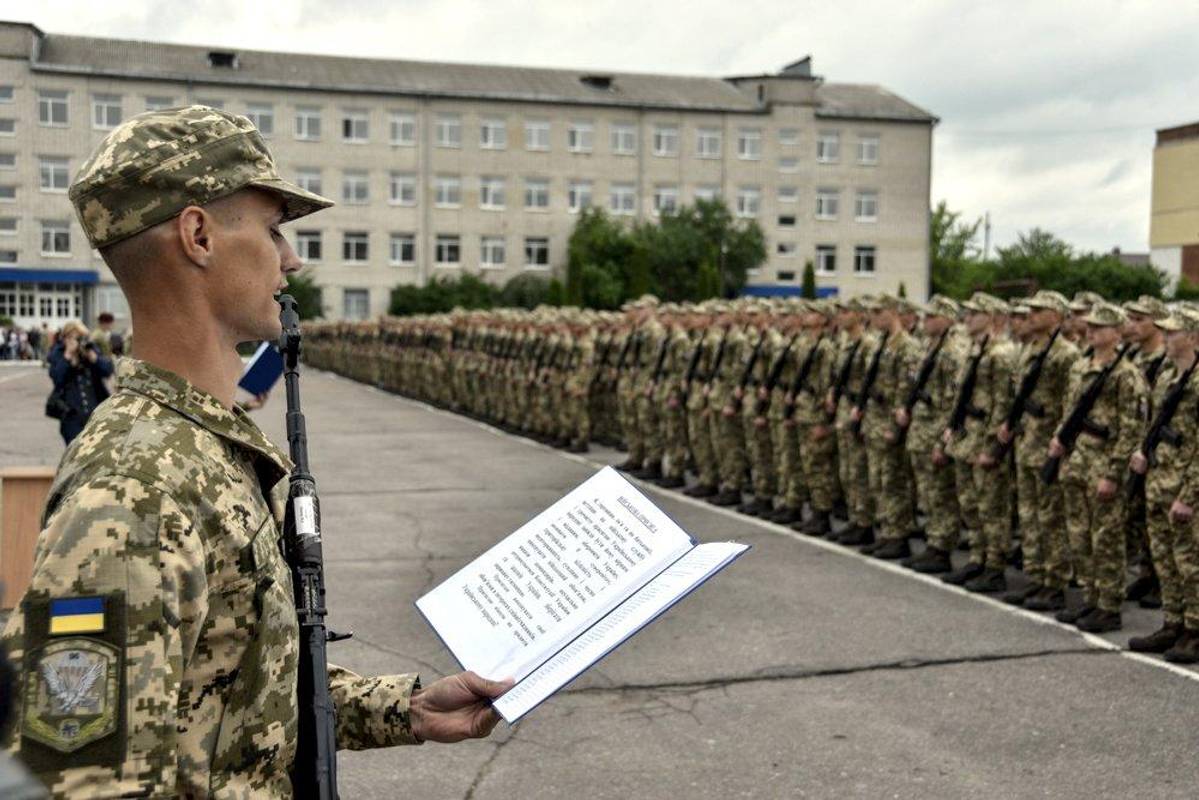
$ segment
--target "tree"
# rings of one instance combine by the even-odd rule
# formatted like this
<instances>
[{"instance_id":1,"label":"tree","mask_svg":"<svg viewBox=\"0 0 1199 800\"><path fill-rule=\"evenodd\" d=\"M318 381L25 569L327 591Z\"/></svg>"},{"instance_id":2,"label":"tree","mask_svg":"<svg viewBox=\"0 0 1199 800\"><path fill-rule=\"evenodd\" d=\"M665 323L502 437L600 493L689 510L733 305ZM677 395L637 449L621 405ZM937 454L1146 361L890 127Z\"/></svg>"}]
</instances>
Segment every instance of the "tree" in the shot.
<instances>
[{"instance_id":1,"label":"tree","mask_svg":"<svg viewBox=\"0 0 1199 800\"><path fill-rule=\"evenodd\" d=\"M308 269L296 273L288 277L288 286L286 293L290 295L295 299L299 316L302 320L323 318L322 289L316 285L312 270Z\"/></svg>"},{"instance_id":2,"label":"tree","mask_svg":"<svg viewBox=\"0 0 1199 800\"><path fill-rule=\"evenodd\" d=\"M816 299L817 295L817 287L813 261L809 259L805 262L802 279L801 295L805 298L810 299Z\"/></svg>"},{"instance_id":3,"label":"tree","mask_svg":"<svg viewBox=\"0 0 1199 800\"><path fill-rule=\"evenodd\" d=\"M490 284L472 274L464 274L456 278L445 277L432 279L426 286L402 285L393 288L389 305L389 314L400 316L419 314L443 313L458 307L469 309L483 308L488 309L495 305L497 290Z\"/></svg>"},{"instance_id":4,"label":"tree","mask_svg":"<svg viewBox=\"0 0 1199 800\"><path fill-rule=\"evenodd\" d=\"M620 285L622 296L630 282L630 262L634 247L630 233L621 223L611 217L602 208L588 207L581 212L573 230L568 245L568 256L565 287L565 299L573 305L593 305L586 296L587 285L584 281L584 270L588 265L608 271L609 276L601 282L606 286L614 284ZM592 279L596 275L592 269Z\"/></svg>"},{"instance_id":5,"label":"tree","mask_svg":"<svg viewBox=\"0 0 1199 800\"><path fill-rule=\"evenodd\" d=\"M531 309L546 302L550 286L550 280L542 276L533 274L520 274L507 281L498 294L497 304L506 307L516 307Z\"/></svg>"},{"instance_id":6,"label":"tree","mask_svg":"<svg viewBox=\"0 0 1199 800\"><path fill-rule=\"evenodd\" d=\"M907 298L907 293L906 286L905 282L901 281L898 286L897 291L897 297L902 298Z\"/></svg>"},{"instance_id":7,"label":"tree","mask_svg":"<svg viewBox=\"0 0 1199 800\"><path fill-rule=\"evenodd\" d=\"M981 218L971 222L963 221L961 213L949 210L946 202L942 200L932 211L930 217L930 243L931 291L955 297L968 295L980 262L977 236L982 223Z\"/></svg>"}]
</instances>

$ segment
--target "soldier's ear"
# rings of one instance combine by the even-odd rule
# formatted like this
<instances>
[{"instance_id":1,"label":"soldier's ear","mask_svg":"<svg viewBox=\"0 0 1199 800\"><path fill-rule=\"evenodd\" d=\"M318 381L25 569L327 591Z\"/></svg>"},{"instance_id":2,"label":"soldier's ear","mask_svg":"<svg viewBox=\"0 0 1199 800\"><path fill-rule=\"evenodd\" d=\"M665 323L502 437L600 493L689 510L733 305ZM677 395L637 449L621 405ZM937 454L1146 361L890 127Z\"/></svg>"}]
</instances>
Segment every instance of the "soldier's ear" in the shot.
<instances>
[{"instance_id":1,"label":"soldier's ear","mask_svg":"<svg viewBox=\"0 0 1199 800\"><path fill-rule=\"evenodd\" d=\"M176 230L181 248L185 256L197 266L207 268L212 262L214 245L213 236L215 224L214 217L203 208L193 205L183 209L176 219Z\"/></svg>"}]
</instances>

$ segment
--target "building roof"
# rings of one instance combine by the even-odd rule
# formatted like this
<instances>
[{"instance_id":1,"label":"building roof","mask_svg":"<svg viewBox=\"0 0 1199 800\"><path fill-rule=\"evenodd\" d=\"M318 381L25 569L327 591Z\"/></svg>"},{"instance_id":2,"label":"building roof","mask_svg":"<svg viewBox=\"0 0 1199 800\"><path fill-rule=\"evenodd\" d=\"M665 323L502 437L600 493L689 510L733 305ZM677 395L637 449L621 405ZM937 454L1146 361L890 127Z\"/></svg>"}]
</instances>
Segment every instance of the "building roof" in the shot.
<instances>
[{"instance_id":1,"label":"building roof","mask_svg":"<svg viewBox=\"0 0 1199 800\"><path fill-rule=\"evenodd\" d=\"M540 68L314 55L49 34L34 30L41 38L32 70L149 80L190 81L199 84L248 86L370 94L407 95L465 99L628 107L664 110L760 113L766 110L750 95L725 78ZM932 115L880 87L848 84L819 84L817 91L820 116L927 122L936 121ZM234 66L213 66L213 53L225 54ZM786 70L777 77L792 77Z\"/></svg>"},{"instance_id":2,"label":"building roof","mask_svg":"<svg viewBox=\"0 0 1199 800\"><path fill-rule=\"evenodd\" d=\"M1160 145L1164 143L1194 139L1199 139L1199 122L1198 122L1167 128L1159 129L1156 132L1156 144Z\"/></svg>"}]
</instances>

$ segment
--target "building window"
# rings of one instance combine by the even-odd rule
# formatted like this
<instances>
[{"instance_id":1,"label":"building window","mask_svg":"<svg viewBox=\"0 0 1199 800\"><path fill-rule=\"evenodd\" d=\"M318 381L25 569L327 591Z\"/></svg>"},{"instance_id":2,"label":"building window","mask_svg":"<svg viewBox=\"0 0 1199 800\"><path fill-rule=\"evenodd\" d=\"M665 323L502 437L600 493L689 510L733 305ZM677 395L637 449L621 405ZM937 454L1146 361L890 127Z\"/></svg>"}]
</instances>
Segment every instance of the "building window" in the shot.
<instances>
[{"instance_id":1,"label":"building window","mask_svg":"<svg viewBox=\"0 0 1199 800\"><path fill-rule=\"evenodd\" d=\"M632 155L636 153L636 130L633 124L627 123L613 123L610 127L610 142L612 153L619 155Z\"/></svg>"},{"instance_id":2,"label":"building window","mask_svg":"<svg viewBox=\"0 0 1199 800\"><path fill-rule=\"evenodd\" d=\"M495 236L482 236L481 241L480 259L481 269L503 269L506 265L505 241L503 237Z\"/></svg>"},{"instance_id":3,"label":"building window","mask_svg":"<svg viewBox=\"0 0 1199 800\"><path fill-rule=\"evenodd\" d=\"M542 179L527 179L525 182L525 209L544 210L549 208L549 184L548 180Z\"/></svg>"},{"instance_id":4,"label":"building window","mask_svg":"<svg viewBox=\"0 0 1199 800\"><path fill-rule=\"evenodd\" d=\"M407 206L415 206L417 201L416 176L410 173L391 172L389 179L389 202L394 205Z\"/></svg>"},{"instance_id":5,"label":"building window","mask_svg":"<svg viewBox=\"0 0 1199 800\"><path fill-rule=\"evenodd\" d=\"M435 206L445 208L456 208L461 206L461 179L457 176L440 176L435 179Z\"/></svg>"},{"instance_id":6,"label":"building window","mask_svg":"<svg viewBox=\"0 0 1199 800\"><path fill-rule=\"evenodd\" d=\"M295 139L306 141L319 141L321 137L321 111L318 107L300 106L296 108L295 121Z\"/></svg>"},{"instance_id":7,"label":"building window","mask_svg":"<svg viewBox=\"0 0 1199 800\"><path fill-rule=\"evenodd\" d=\"M791 241L779 241L776 246L777 254L782 257L794 257L797 252L797 246L795 242Z\"/></svg>"},{"instance_id":8,"label":"building window","mask_svg":"<svg viewBox=\"0 0 1199 800\"><path fill-rule=\"evenodd\" d=\"M306 263L320 262L322 258L322 235L320 231L305 230L296 232L296 248L298 257Z\"/></svg>"},{"instance_id":9,"label":"building window","mask_svg":"<svg viewBox=\"0 0 1199 800\"><path fill-rule=\"evenodd\" d=\"M779 144L785 146L792 146L800 144L800 132L798 128L783 128L779 130Z\"/></svg>"},{"instance_id":10,"label":"building window","mask_svg":"<svg viewBox=\"0 0 1199 800\"><path fill-rule=\"evenodd\" d=\"M738 134L738 146L737 155L740 160L759 160L762 156L762 131L758 128L742 128Z\"/></svg>"},{"instance_id":11,"label":"building window","mask_svg":"<svg viewBox=\"0 0 1199 800\"><path fill-rule=\"evenodd\" d=\"M633 184L613 183L610 188L610 196L609 209L613 214L624 215L632 215L636 213L636 190Z\"/></svg>"},{"instance_id":12,"label":"building window","mask_svg":"<svg viewBox=\"0 0 1199 800\"><path fill-rule=\"evenodd\" d=\"M417 135L417 124L415 114L408 112L392 112L389 116L389 135L391 144L399 146L415 146Z\"/></svg>"},{"instance_id":13,"label":"building window","mask_svg":"<svg viewBox=\"0 0 1199 800\"><path fill-rule=\"evenodd\" d=\"M4 185L0 184L0 202L15 202L16 198L17 188L15 185Z\"/></svg>"},{"instance_id":14,"label":"building window","mask_svg":"<svg viewBox=\"0 0 1199 800\"><path fill-rule=\"evenodd\" d=\"M92 96L92 123L94 128L105 130L114 128L122 122L121 96L111 94L97 94Z\"/></svg>"},{"instance_id":15,"label":"building window","mask_svg":"<svg viewBox=\"0 0 1199 800\"><path fill-rule=\"evenodd\" d=\"M369 255L369 232L344 232L343 237L343 261L353 263L364 263L368 261Z\"/></svg>"},{"instance_id":16,"label":"building window","mask_svg":"<svg viewBox=\"0 0 1199 800\"><path fill-rule=\"evenodd\" d=\"M15 136L16 122L14 119L8 118L0 118L0 136Z\"/></svg>"},{"instance_id":17,"label":"building window","mask_svg":"<svg viewBox=\"0 0 1199 800\"><path fill-rule=\"evenodd\" d=\"M460 115L452 114L442 114L437 116L435 124L435 143L437 147L448 148L460 148L462 143L461 119Z\"/></svg>"},{"instance_id":18,"label":"building window","mask_svg":"<svg viewBox=\"0 0 1199 800\"><path fill-rule=\"evenodd\" d=\"M837 218L839 207L839 190L832 188L819 188L816 194L816 218L819 220L833 220Z\"/></svg>"},{"instance_id":19,"label":"building window","mask_svg":"<svg viewBox=\"0 0 1199 800\"><path fill-rule=\"evenodd\" d=\"M456 235L450 235L438 234L435 241L435 265L443 267L457 267L460 263L460 237Z\"/></svg>"},{"instance_id":20,"label":"building window","mask_svg":"<svg viewBox=\"0 0 1199 800\"><path fill-rule=\"evenodd\" d=\"M0 236L16 236L18 228L18 219L15 217L0 217Z\"/></svg>"},{"instance_id":21,"label":"building window","mask_svg":"<svg viewBox=\"0 0 1199 800\"><path fill-rule=\"evenodd\" d=\"M717 159L721 157L721 133L720 129L703 128L697 129L696 151L699 158Z\"/></svg>"},{"instance_id":22,"label":"building window","mask_svg":"<svg viewBox=\"0 0 1199 800\"><path fill-rule=\"evenodd\" d=\"M68 92L64 90L39 90L38 95L39 124L45 126L65 127L69 124L68 111Z\"/></svg>"},{"instance_id":23,"label":"building window","mask_svg":"<svg viewBox=\"0 0 1199 800\"><path fill-rule=\"evenodd\" d=\"M369 113L365 110L352 109L343 111L342 124L342 142L357 144L369 142Z\"/></svg>"},{"instance_id":24,"label":"building window","mask_svg":"<svg viewBox=\"0 0 1199 800\"><path fill-rule=\"evenodd\" d=\"M321 170L317 168L302 168L297 171L297 184L300 188L318 195L322 194Z\"/></svg>"},{"instance_id":25,"label":"building window","mask_svg":"<svg viewBox=\"0 0 1199 800\"><path fill-rule=\"evenodd\" d=\"M550 147L550 122L541 120L526 121L524 126L525 134L525 149L531 151L548 151Z\"/></svg>"},{"instance_id":26,"label":"building window","mask_svg":"<svg viewBox=\"0 0 1199 800\"><path fill-rule=\"evenodd\" d=\"M272 136L274 132L274 118L273 107L271 104L259 103L247 103L246 117L255 125L260 134L266 137Z\"/></svg>"},{"instance_id":27,"label":"building window","mask_svg":"<svg viewBox=\"0 0 1199 800\"><path fill-rule=\"evenodd\" d=\"M14 100L14 87L11 85L0 85L0 104L11 104Z\"/></svg>"},{"instance_id":28,"label":"building window","mask_svg":"<svg viewBox=\"0 0 1199 800\"><path fill-rule=\"evenodd\" d=\"M343 317L348 320L367 320L370 314L369 305L369 289L347 288L343 290Z\"/></svg>"},{"instance_id":29,"label":"building window","mask_svg":"<svg viewBox=\"0 0 1199 800\"><path fill-rule=\"evenodd\" d=\"M795 227L797 221L795 215L780 215L778 218L778 227Z\"/></svg>"},{"instance_id":30,"label":"building window","mask_svg":"<svg viewBox=\"0 0 1199 800\"><path fill-rule=\"evenodd\" d=\"M878 192L874 190L858 190L855 200L855 219L860 222L875 222L878 218Z\"/></svg>"},{"instance_id":31,"label":"building window","mask_svg":"<svg viewBox=\"0 0 1199 800\"><path fill-rule=\"evenodd\" d=\"M737 216L745 218L755 217L760 213L761 197L760 189L753 187L742 187L737 191L736 204L736 210Z\"/></svg>"},{"instance_id":32,"label":"building window","mask_svg":"<svg viewBox=\"0 0 1199 800\"><path fill-rule=\"evenodd\" d=\"M678 187L673 185L660 185L655 186L653 198L654 211L659 214L666 213L672 213L678 210L679 192Z\"/></svg>"},{"instance_id":33,"label":"building window","mask_svg":"<svg viewBox=\"0 0 1199 800\"><path fill-rule=\"evenodd\" d=\"M834 245L816 245L815 270L818 274L834 274L836 270L836 249Z\"/></svg>"},{"instance_id":34,"label":"building window","mask_svg":"<svg viewBox=\"0 0 1199 800\"><path fill-rule=\"evenodd\" d=\"M799 194L798 186L780 186L778 189L778 203L794 203L798 202Z\"/></svg>"},{"instance_id":35,"label":"building window","mask_svg":"<svg viewBox=\"0 0 1199 800\"><path fill-rule=\"evenodd\" d=\"M569 211L576 214L592 204L593 186L592 181L570 181L568 189L568 203Z\"/></svg>"},{"instance_id":36,"label":"building window","mask_svg":"<svg viewBox=\"0 0 1199 800\"><path fill-rule=\"evenodd\" d=\"M390 237L389 262L392 266L413 266L415 262L415 235L408 233L392 233Z\"/></svg>"},{"instance_id":37,"label":"building window","mask_svg":"<svg viewBox=\"0 0 1199 800\"><path fill-rule=\"evenodd\" d=\"M816 160L821 163L835 163L839 161L839 147L840 137L838 132L832 131L823 131L818 134L817 141L817 149Z\"/></svg>"},{"instance_id":38,"label":"building window","mask_svg":"<svg viewBox=\"0 0 1199 800\"><path fill-rule=\"evenodd\" d=\"M46 256L61 255L69 255L71 248L69 223L65 221L41 221L41 253Z\"/></svg>"},{"instance_id":39,"label":"building window","mask_svg":"<svg viewBox=\"0 0 1199 800\"><path fill-rule=\"evenodd\" d=\"M342 200L348 204L367 204L369 200L369 180L368 173L361 171L345 171L343 178L343 185Z\"/></svg>"},{"instance_id":40,"label":"building window","mask_svg":"<svg viewBox=\"0 0 1199 800\"><path fill-rule=\"evenodd\" d=\"M781 173L790 174L798 172L799 166L799 162L797 158L791 157L779 158L779 170Z\"/></svg>"},{"instance_id":41,"label":"building window","mask_svg":"<svg viewBox=\"0 0 1199 800\"><path fill-rule=\"evenodd\" d=\"M679 128L675 125L655 125L653 132L653 155L663 157L673 157L678 155L679 141Z\"/></svg>"},{"instance_id":42,"label":"building window","mask_svg":"<svg viewBox=\"0 0 1199 800\"><path fill-rule=\"evenodd\" d=\"M875 266L876 248L873 246L855 246L854 265L854 273L862 275L872 275L875 271Z\"/></svg>"},{"instance_id":43,"label":"building window","mask_svg":"<svg viewBox=\"0 0 1199 800\"><path fill-rule=\"evenodd\" d=\"M480 146L484 149L491 149L502 150L507 148L507 130L505 121L501 119L489 119L483 121L480 130Z\"/></svg>"},{"instance_id":44,"label":"building window","mask_svg":"<svg viewBox=\"0 0 1199 800\"><path fill-rule=\"evenodd\" d=\"M145 111L155 111L174 107L175 101L173 97L169 96L145 96Z\"/></svg>"},{"instance_id":45,"label":"building window","mask_svg":"<svg viewBox=\"0 0 1199 800\"><path fill-rule=\"evenodd\" d=\"M701 200L706 201L715 201L720 195L720 187L716 185L705 184L697 186L694 191L694 196L697 201Z\"/></svg>"},{"instance_id":46,"label":"building window","mask_svg":"<svg viewBox=\"0 0 1199 800\"><path fill-rule=\"evenodd\" d=\"M16 153L0 153L0 170L10 171L16 168Z\"/></svg>"},{"instance_id":47,"label":"building window","mask_svg":"<svg viewBox=\"0 0 1199 800\"><path fill-rule=\"evenodd\" d=\"M576 121L570 124L567 134L567 146L569 151L577 153L589 153L593 151L594 129L593 123Z\"/></svg>"},{"instance_id":48,"label":"building window","mask_svg":"<svg viewBox=\"0 0 1199 800\"><path fill-rule=\"evenodd\" d=\"M788 282L796 280L796 273L793 271L778 271L776 274L778 282Z\"/></svg>"},{"instance_id":49,"label":"building window","mask_svg":"<svg viewBox=\"0 0 1199 800\"><path fill-rule=\"evenodd\" d=\"M880 137L878 135L864 134L860 136L857 145L857 160L859 165L876 165L879 160Z\"/></svg>"},{"instance_id":50,"label":"building window","mask_svg":"<svg viewBox=\"0 0 1199 800\"><path fill-rule=\"evenodd\" d=\"M69 185L68 158L43 156L39 158L39 179L41 191L49 192L67 192Z\"/></svg>"},{"instance_id":51,"label":"building window","mask_svg":"<svg viewBox=\"0 0 1199 800\"><path fill-rule=\"evenodd\" d=\"M486 176L480 179L480 208L495 210L503 209L506 204L505 180L500 177L490 177Z\"/></svg>"},{"instance_id":52,"label":"building window","mask_svg":"<svg viewBox=\"0 0 1199 800\"><path fill-rule=\"evenodd\" d=\"M525 239L525 267L529 269L549 269L549 239L542 237L530 237Z\"/></svg>"}]
</instances>

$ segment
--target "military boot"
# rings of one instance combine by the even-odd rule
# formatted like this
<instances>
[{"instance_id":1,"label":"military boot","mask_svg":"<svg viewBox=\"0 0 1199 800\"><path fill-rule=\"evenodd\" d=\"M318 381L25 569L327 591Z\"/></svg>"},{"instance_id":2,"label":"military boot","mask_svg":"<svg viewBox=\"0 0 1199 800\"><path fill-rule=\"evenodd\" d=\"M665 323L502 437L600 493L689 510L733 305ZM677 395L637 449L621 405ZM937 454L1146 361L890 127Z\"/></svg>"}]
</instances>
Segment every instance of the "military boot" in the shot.
<instances>
[{"instance_id":1,"label":"military boot","mask_svg":"<svg viewBox=\"0 0 1199 800\"><path fill-rule=\"evenodd\" d=\"M1096 609L1086 616L1079 618L1075 624L1078 629L1090 633L1100 633L1120 630L1122 626L1122 617L1120 611L1108 611L1100 609Z\"/></svg>"},{"instance_id":2,"label":"military boot","mask_svg":"<svg viewBox=\"0 0 1199 800\"><path fill-rule=\"evenodd\" d=\"M961 586L979 576L983 573L984 569L982 565L974 562L969 562L962 567L949 572L941 577L942 581L948 584Z\"/></svg>"},{"instance_id":3,"label":"military boot","mask_svg":"<svg viewBox=\"0 0 1199 800\"><path fill-rule=\"evenodd\" d=\"M589 452L589 444L586 442L576 442L569 447L568 451L571 453L580 454Z\"/></svg>"},{"instance_id":4,"label":"military boot","mask_svg":"<svg viewBox=\"0 0 1199 800\"><path fill-rule=\"evenodd\" d=\"M810 536L822 537L827 535L831 530L831 514L828 512L813 511L812 518L804 522L792 524L792 529Z\"/></svg>"},{"instance_id":5,"label":"military boot","mask_svg":"<svg viewBox=\"0 0 1199 800\"><path fill-rule=\"evenodd\" d=\"M840 544L848 546L860 546L872 544L875 539L872 526L865 526L851 525L837 540Z\"/></svg>"},{"instance_id":6,"label":"military boot","mask_svg":"<svg viewBox=\"0 0 1199 800\"><path fill-rule=\"evenodd\" d=\"M646 467L638 471L632 473L634 477L644 480L654 481L662 477L661 467L659 462L652 459Z\"/></svg>"},{"instance_id":7,"label":"military boot","mask_svg":"<svg viewBox=\"0 0 1199 800\"><path fill-rule=\"evenodd\" d=\"M719 488L715 485L698 483L693 486L685 490L684 494L690 497L699 498L706 498L714 496L719 492Z\"/></svg>"},{"instance_id":8,"label":"military boot","mask_svg":"<svg viewBox=\"0 0 1199 800\"><path fill-rule=\"evenodd\" d=\"M794 506L784 506L778 510L770 517L770 521L783 525L790 525L802 520L802 510Z\"/></svg>"},{"instance_id":9,"label":"military boot","mask_svg":"<svg viewBox=\"0 0 1199 800\"><path fill-rule=\"evenodd\" d=\"M1137 602L1147 595L1160 592L1160 585L1156 576L1152 574L1146 574L1137 578L1127 587L1125 596L1128 601Z\"/></svg>"},{"instance_id":10,"label":"military boot","mask_svg":"<svg viewBox=\"0 0 1199 800\"><path fill-rule=\"evenodd\" d=\"M1041 591L1025 600L1023 604L1024 608L1034 611L1057 611L1065 608L1065 594L1063 590L1045 586Z\"/></svg>"},{"instance_id":11,"label":"military boot","mask_svg":"<svg viewBox=\"0 0 1199 800\"><path fill-rule=\"evenodd\" d=\"M1174 647L1184 635L1184 626L1180 623L1165 623L1162 628L1149 635L1130 638L1127 649L1134 652L1149 653L1164 653Z\"/></svg>"},{"instance_id":12,"label":"military boot","mask_svg":"<svg viewBox=\"0 0 1199 800\"><path fill-rule=\"evenodd\" d=\"M631 473L640 470L642 466L641 462L628 457L628 459L615 467L617 470Z\"/></svg>"},{"instance_id":13,"label":"military boot","mask_svg":"<svg viewBox=\"0 0 1199 800\"><path fill-rule=\"evenodd\" d=\"M1067 624L1075 624L1080 620L1093 612L1097 610L1094 606L1084 605L1072 609L1068 608L1061 609L1055 616L1055 620Z\"/></svg>"},{"instance_id":14,"label":"military boot","mask_svg":"<svg viewBox=\"0 0 1199 800\"><path fill-rule=\"evenodd\" d=\"M773 510L772 500L754 496L752 500L739 506L737 510L741 513L751 516L760 516L765 513Z\"/></svg>"},{"instance_id":15,"label":"military boot","mask_svg":"<svg viewBox=\"0 0 1199 800\"><path fill-rule=\"evenodd\" d=\"M1007 587L1006 577L1003 570L998 568L987 568L979 575L963 584L966 590L977 593L993 593L1005 591Z\"/></svg>"},{"instance_id":16,"label":"military boot","mask_svg":"<svg viewBox=\"0 0 1199 800\"><path fill-rule=\"evenodd\" d=\"M656 481L657 485L662 488L669 489L676 489L684 486L686 484L682 476L664 476Z\"/></svg>"},{"instance_id":17,"label":"military boot","mask_svg":"<svg viewBox=\"0 0 1199 800\"><path fill-rule=\"evenodd\" d=\"M1012 591L1005 594L1002 599L1005 603L1016 606L1023 606L1028 599L1039 592L1044 588L1042 584L1033 582L1029 584L1022 589Z\"/></svg>"},{"instance_id":18,"label":"military boot","mask_svg":"<svg viewBox=\"0 0 1199 800\"><path fill-rule=\"evenodd\" d=\"M839 499L835 504L832 510L832 515L842 521L848 521L849 514L847 506L844 499Z\"/></svg>"},{"instance_id":19,"label":"military boot","mask_svg":"<svg viewBox=\"0 0 1199 800\"><path fill-rule=\"evenodd\" d=\"M872 555L878 559L893 560L904 558L911 554L909 541L905 538L887 540L879 547L873 551Z\"/></svg>"},{"instance_id":20,"label":"military boot","mask_svg":"<svg viewBox=\"0 0 1199 800\"><path fill-rule=\"evenodd\" d=\"M1176 643L1164 653L1164 658L1171 663L1193 664L1199 662L1199 631L1185 629L1182 635Z\"/></svg>"},{"instance_id":21,"label":"military boot","mask_svg":"<svg viewBox=\"0 0 1199 800\"><path fill-rule=\"evenodd\" d=\"M1137 602L1141 608L1152 609L1160 609L1162 606L1160 591L1151 591L1140 598Z\"/></svg>"},{"instance_id":22,"label":"military boot","mask_svg":"<svg viewBox=\"0 0 1199 800\"><path fill-rule=\"evenodd\" d=\"M953 569L949 552L930 545L920 554L911 558L905 565L917 572L924 574L937 574L949 572Z\"/></svg>"},{"instance_id":23,"label":"military boot","mask_svg":"<svg viewBox=\"0 0 1199 800\"><path fill-rule=\"evenodd\" d=\"M708 498L708 502L716 506L725 507L737 505L742 502L742 496L740 490L731 489L723 490Z\"/></svg>"}]
</instances>

